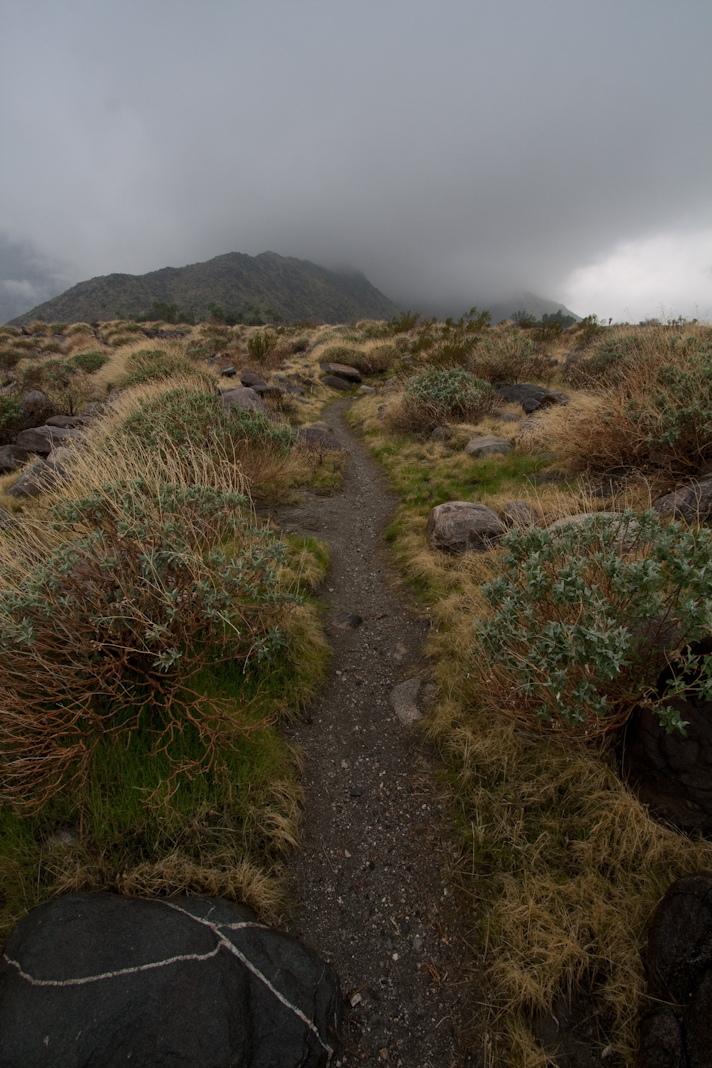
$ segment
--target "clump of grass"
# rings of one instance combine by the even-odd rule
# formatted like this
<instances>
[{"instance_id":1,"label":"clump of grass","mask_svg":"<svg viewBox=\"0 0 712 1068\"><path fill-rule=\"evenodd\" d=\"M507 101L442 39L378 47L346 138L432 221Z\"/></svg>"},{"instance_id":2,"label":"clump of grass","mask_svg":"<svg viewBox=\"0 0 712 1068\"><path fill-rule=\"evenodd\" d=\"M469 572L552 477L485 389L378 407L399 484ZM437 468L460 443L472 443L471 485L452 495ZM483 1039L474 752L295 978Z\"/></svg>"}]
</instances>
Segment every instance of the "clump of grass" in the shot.
<instances>
[{"instance_id":1,"label":"clump of grass","mask_svg":"<svg viewBox=\"0 0 712 1068\"><path fill-rule=\"evenodd\" d=\"M140 348L127 356L123 375L116 384L121 388L139 385L152 381L166 379L179 374L199 374L194 366L181 351L165 349L150 349ZM210 376L204 374L206 382L210 381Z\"/></svg>"},{"instance_id":2,"label":"clump of grass","mask_svg":"<svg viewBox=\"0 0 712 1068\"><path fill-rule=\"evenodd\" d=\"M449 421L473 421L493 408L495 394L490 384L474 377L461 367L444 370L429 368L406 381L402 398L398 405L387 412L386 418L391 430L428 433L436 426Z\"/></svg>"},{"instance_id":3,"label":"clump of grass","mask_svg":"<svg viewBox=\"0 0 712 1068\"><path fill-rule=\"evenodd\" d=\"M634 467L649 473L660 472L673 479L689 475L712 458L712 330L697 326L673 330L661 327L608 333L587 364L577 364L566 373L590 388L575 395L569 405L537 415L522 444L533 451L552 451L576 470Z\"/></svg>"},{"instance_id":4,"label":"clump of grass","mask_svg":"<svg viewBox=\"0 0 712 1068\"><path fill-rule=\"evenodd\" d=\"M484 336L473 351L467 365L474 375L493 384L514 383L525 381L550 382L552 378L554 369L547 354L524 333L516 330L509 334Z\"/></svg>"}]
</instances>

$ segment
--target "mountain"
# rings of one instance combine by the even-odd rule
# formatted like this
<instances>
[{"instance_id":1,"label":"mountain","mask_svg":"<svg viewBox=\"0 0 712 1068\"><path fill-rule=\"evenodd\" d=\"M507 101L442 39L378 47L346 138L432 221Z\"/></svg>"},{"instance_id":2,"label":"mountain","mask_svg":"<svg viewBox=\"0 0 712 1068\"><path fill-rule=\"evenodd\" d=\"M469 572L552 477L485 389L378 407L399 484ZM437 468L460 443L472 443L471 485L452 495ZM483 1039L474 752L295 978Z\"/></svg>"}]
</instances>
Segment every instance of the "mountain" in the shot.
<instances>
[{"instance_id":1,"label":"mountain","mask_svg":"<svg viewBox=\"0 0 712 1068\"><path fill-rule=\"evenodd\" d=\"M581 316L570 310L561 302L552 301L527 291L518 291L507 297L499 299L488 304L484 302L482 306L489 309L492 317L492 322L496 323L504 319L509 319L518 311L524 311L537 320L541 320L543 314L553 314L560 310L566 315L572 316L577 322L581 320Z\"/></svg>"},{"instance_id":2,"label":"mountain","mask_svg":"<svg viewBox=\"0 0 712 1068\"><path fill-rule=\"evenodd\" d=\"M380 292L359 272L342 273L328 270L308 261L267 252L254 256L233 252L202 262L179 268L168 267L142 275L118 274L97 277L81 283L12 320L12 325L24 326L39 318L49 322L71 323L150 315L155 302L177 306L179 312L194 316L196 321L209 316L209 304L216 304L229 314L244 314L249 319L253 308L276 313L286 322L310 318L329 323L346 322L362 318L389 319L400 312L398 307Z\"/></svg>"}]
</instances>

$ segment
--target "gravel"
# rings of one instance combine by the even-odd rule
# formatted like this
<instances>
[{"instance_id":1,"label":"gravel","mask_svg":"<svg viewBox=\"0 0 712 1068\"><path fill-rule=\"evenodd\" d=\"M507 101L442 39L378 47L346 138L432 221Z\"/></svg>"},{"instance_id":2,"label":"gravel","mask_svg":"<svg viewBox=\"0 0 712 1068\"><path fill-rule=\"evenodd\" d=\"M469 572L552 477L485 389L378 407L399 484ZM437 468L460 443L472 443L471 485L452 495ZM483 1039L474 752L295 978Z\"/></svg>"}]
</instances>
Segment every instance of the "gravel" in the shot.
<instances>
[{"instance_id":1,"label":"gravel","mask_svg":"<svg viewBox=\"0 0 712 1068\"><path fill-rule=\"evenodd\" d=\"M479 1064L482 1041L477 1029L478 984L463 907L448 875L456 856L442 802L434 785L436 759L418 728L401 724L389 699L396 685L419 675L427 684L412 688L422 706L434 697L422 649L429 627L427 613L406 605L395 586L382 545L382 532L399 501L387 487L379 468L354 437L342 416L350 401L338 401L326 411L327 423L352 456L341 489L329 498L307 495L301 504L275 509L272 517L285 531L313 534L329 543L332 562L320 595L326 612L326 630L334 655L328 680L303 721L289 729L289 737L306 755L303 843L290 862L294 909L290 928L336 967L345 997L346 1020L336 1064L376 1063L415 1068L462 1068Z\"/></svg>"}]
</instances>

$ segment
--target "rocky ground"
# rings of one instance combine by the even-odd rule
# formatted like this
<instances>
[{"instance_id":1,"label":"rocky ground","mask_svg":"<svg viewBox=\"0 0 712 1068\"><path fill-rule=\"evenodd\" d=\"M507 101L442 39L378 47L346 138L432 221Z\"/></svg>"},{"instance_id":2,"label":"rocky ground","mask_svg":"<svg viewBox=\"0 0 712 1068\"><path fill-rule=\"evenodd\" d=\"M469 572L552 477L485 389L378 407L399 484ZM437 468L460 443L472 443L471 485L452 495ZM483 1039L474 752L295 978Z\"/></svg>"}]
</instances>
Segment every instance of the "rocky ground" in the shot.
<instances>
[{"instance_id":1,"label":"rocky ground","mask_svg":"<svg viewBox=\"0 0 712 1068\"><path fill-rule=\"evenodd\" d=\"M306 752L304 842L290 864L295 909L290 928L334 965L341 982L347 1008L338 1063L345 1065L368 1061L412 1068L457 1068L480 1063L481 1038L477 1040L478 993L464 916L447 874L454 853L434 779L433 756L414 722L434 696L422 650L429 628L428 614L414 609L394 588L380 540L398 501L387 489L377 466L350 432L343 415L347 402L341 400L327 409L326 422L352 456L341 491L328 498L309 495L300 505L280 508L273 516L284 531L306 533L328 542L332 561L322 593L328 637L335 652L328 681L303 722L291 729L290 738Z\"/></svg>"}]
</instances>

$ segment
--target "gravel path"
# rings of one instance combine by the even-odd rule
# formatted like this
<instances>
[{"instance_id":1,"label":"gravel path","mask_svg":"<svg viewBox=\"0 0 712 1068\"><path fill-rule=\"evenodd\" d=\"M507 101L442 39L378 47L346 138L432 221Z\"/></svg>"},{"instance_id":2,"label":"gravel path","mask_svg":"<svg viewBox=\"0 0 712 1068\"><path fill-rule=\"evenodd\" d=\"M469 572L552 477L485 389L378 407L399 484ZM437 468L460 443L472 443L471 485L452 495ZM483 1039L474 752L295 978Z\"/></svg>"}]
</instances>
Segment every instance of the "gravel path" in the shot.
<instances>
[{"instance_id":1,"label":"gravel path","mask_svg":"<svg viewBox=\"0 0 712 1068\"><path fill-rule=\"evenodd\" d=\"M389 695L401 681L420 676L419 709L426 708L433 691L421 651L429 626L427 614L417 612L395 593L381 545L382 530L399 502L386 487L380 469L354 437L342 415L349 401L338 401L325 414L328 425L352 455L341 490L328 499L310 495L299 505L279 508L273 518L286 531L312 534L328 542L333 559L321 595L326 611L326 625L334 656L327 684L309 710L308 719L290 729L289 735L306 753L306 803L303 844L290 863L295 910L291 929L335 965L347 1003L339 1065L367 1062L412 1068L463 1068L480 1064L474 1021L478 1001L465 923L446 875L452 849L433 781L433 757L417 729L403 724L395 714ZM413 711L412 694L405 696L403 712ZM362 616L360 626L345 617Z\"/></svg>"}]
</instances>

